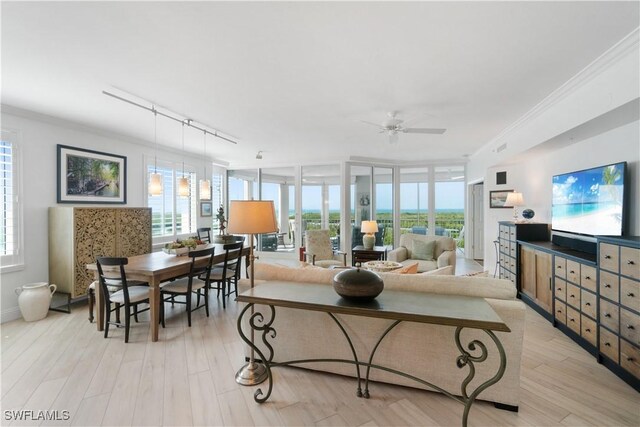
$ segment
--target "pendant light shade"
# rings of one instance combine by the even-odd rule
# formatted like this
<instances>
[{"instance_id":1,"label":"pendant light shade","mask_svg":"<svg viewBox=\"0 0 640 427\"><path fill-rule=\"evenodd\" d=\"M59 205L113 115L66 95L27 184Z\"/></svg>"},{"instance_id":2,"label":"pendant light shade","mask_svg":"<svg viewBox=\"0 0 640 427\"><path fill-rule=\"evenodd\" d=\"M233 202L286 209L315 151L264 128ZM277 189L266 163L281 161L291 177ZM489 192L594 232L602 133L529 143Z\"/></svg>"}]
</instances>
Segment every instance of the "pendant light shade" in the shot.
<instances>
[{"instance_id":1,"label":"pendant light shade","mask_svg":"<svg viewBox=\"0 0 640 427\"><path fill-rule=\"evenodd\" d=\"M154 167L154 172L149 175L148 192L150 196L157 196L162 194L163 190L162 179L162 175L157 172L157 113L154 107L152 110L154 114L154 144L155 148Z\"/></svg>"},{"instance_id":2,"label":"pendant light shade","mask_svg":"<svg viewBox=\"0 0 640 427\"><path fill-rule=\"evenodd\" d=\"M212 199L211 188L211 183L207 175L207 169L206 164L207 160L206 155L206 132L204 132L203 135L204 169L204 179L200 180L200 200L207 200L207 201Z\"/></svg>"},{"instance_id":3,"label":"pendant light shade","mask_svg":"<svg viewBox=\"0 0 640 427\"><path fill-rule=\"evenodd\" d=\"M189 197L190 195L190 190L189 179L183 176L177 179L178 195L180 197Z\"/></svg>"}]
</instances>

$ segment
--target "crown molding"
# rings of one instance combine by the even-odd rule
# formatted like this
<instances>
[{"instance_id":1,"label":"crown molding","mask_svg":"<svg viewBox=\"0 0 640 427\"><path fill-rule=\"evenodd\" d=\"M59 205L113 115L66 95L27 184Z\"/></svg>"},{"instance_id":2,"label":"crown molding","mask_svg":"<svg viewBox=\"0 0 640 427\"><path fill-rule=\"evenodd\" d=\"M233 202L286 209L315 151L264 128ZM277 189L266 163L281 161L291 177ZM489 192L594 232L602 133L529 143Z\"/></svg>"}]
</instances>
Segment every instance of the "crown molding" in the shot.
<instances>
[{"instance_id":1,"label":"crown molding","mask_svg":"<svg viewBox=\"0 0 640 427\"><path fill-rule=\"evenodd\" d=\"M584 86L596 77L625 58L629 55L637 52L640 46L640 26L626 36L594 60L566 82L555 90L521 117L502 131L495 137L476 151L474 155L486 150L490 150L495 151L503 142L506 138L564 99Z\"/></svg>"}]
</instances>

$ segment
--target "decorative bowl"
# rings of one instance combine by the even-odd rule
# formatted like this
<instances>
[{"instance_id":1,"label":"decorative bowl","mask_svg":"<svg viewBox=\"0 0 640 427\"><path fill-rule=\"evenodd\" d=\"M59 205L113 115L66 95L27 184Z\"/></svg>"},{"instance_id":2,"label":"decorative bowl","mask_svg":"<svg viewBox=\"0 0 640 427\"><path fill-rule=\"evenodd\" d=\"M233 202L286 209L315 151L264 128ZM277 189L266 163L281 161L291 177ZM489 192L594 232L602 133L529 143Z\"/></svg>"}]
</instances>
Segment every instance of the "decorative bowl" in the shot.
<instances>
[{"instance_id":1,"label":"decorative bowl","mask_svg":"<svg viewBox=\"0 0 640 427\"><path fill-rule=\"evenodd\" d=\"M522 211L522 217L528 220L532 219L534 217L535 213L532 209L526 209Z\"/></svg>"},{"instance_id":2,"label":"decorative bowl","mask_svg":"<svg viewBox=\"0 0 640 427\"><path fill-rule=\"evenodd\" d=\"M382 291L384 287L383 281L379 275L371 271L359 268L343 270L333 277L333 286L336 293L347 300L356 301L370 301L377 297Z\"/></svg>"},{"instance_id":3,"label":"decorative bowl","mask_svg":"<svg viewBox=\"0 0 640 427\"><path fill-rule=\"evenodd\" d=\"M387 272L395 270L404 266L402 264L394 261L368 261L361 266L370 271L379 272Z\"/></svg>"},{"instance_id":4,"label":"decorative bowl","mask_svg":"<svg viewBox=\"0 0 640 427\"><path fill-rule=\"evenodd\" d=\"M188 254L188 253L190 249L189 247L183 247L179 248L170 249L166 248L163 248L163 252L164 252L171 255L182 256Z\"/></svg>"}]
</instances>

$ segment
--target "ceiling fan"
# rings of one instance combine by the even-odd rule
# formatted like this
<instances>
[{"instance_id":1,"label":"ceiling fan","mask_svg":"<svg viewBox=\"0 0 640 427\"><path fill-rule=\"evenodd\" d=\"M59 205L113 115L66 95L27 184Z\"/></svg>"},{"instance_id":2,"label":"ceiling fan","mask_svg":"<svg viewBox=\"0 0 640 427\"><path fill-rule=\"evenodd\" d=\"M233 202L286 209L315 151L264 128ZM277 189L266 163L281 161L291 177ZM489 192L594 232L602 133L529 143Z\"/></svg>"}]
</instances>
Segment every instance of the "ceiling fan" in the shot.
<instances>
[{"instance_id":1,"label":"ceiling fan","mask_svg":"<svg viewBox=\"0 0 640 427\"><path fill-rule=\"evenodd\" d=\"M363 123L378 127L379 129L379 133L386 133L388 136L390 144L397 144L399 137L399 133L433 134L442 134L447 130L440 128L415 128L403 126L404 120L397 117L397 112L393 111L387 113L388 119L381 124L378 124L366 121L362 121Z\"/></svg>"}]
</instances>

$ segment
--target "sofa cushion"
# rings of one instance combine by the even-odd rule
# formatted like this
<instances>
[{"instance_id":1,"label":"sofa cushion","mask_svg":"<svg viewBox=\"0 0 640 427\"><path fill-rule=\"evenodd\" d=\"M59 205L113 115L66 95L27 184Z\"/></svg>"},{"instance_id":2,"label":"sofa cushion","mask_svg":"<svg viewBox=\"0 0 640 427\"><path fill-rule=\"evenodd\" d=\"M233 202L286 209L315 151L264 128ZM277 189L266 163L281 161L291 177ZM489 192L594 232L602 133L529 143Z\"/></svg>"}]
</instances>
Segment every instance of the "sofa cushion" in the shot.
<instances>
[{"instance_id":1,"label":"sofa cushion","mask_svg":"<svg viewBox=\"0 0 640 427\"><path fill-rule=\"evenodd\" d=\"M435 270L427 271L420 274L424 275L453 275L454 271L453 266L449 265L437 269Z\"/></svg>"},{"instance_id":2,"label":"sofa cushion","mask_svg":"<svg viewBox=\"0 0 640 427\"><path fill-rule=\"evenodd\" d=\"M266 263L256 262L254 267L255 271L255 278L259 280L281 281L332 284L333 277L343 269L308 268L290 268Z\"/></svg>"},{"instance_id":3,"label":"sofa cushion","mask_svg":"<svg viewBox=\"0 0 640 427\"><path fill-rule=\"evenodd\" d=\"M404 267L396 269L396 270L389 271L388 273L397 274L414 274L418 273L418 264L419 263L415 262L404 266Z\"/></svg>"},{"instance_id":4,"label":"sofa cushion","mask_svg":"<svg viewBox=\"0 0 640 427\"><path fill-rule=\"evenodd\" d=\"M434 251L436 242L433 240L428 241L424 241L417 239L413 239L412 257L413 259L422 260L427 260L429 261L434 260Z\"/></svg>"},{"instance_id":5,"label":"sofa cushion","mask_svg":"<svg viewBox=\"0 0 640 427\"><path fill-rule=\"evenodd\" d=\"M434 270L438 268L437 261L432 260L430 261L423 260L407 259L409 260L402 261L403 266L408 266L413 264L416 263L418 264L418 273L426 272L427 271Z\"/></svg>"}]
</instances>

